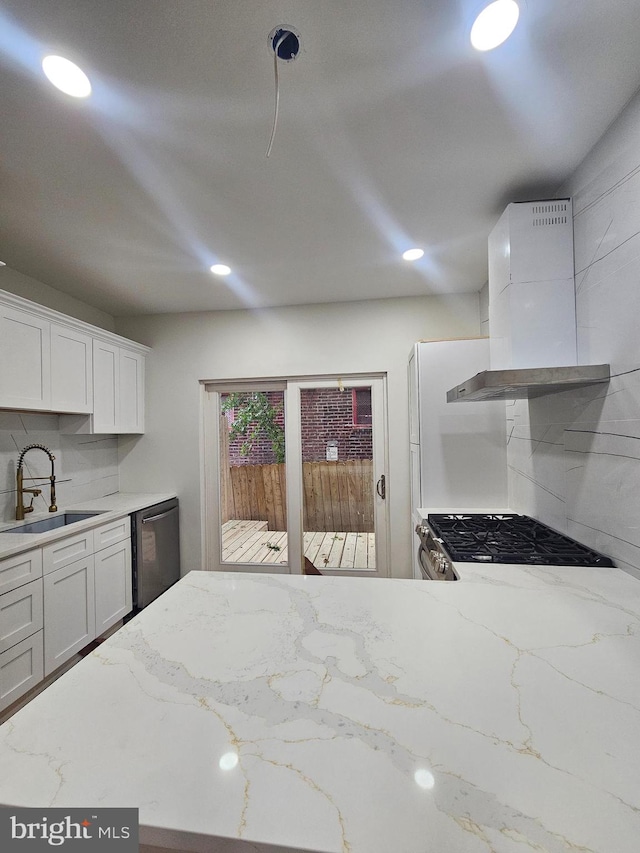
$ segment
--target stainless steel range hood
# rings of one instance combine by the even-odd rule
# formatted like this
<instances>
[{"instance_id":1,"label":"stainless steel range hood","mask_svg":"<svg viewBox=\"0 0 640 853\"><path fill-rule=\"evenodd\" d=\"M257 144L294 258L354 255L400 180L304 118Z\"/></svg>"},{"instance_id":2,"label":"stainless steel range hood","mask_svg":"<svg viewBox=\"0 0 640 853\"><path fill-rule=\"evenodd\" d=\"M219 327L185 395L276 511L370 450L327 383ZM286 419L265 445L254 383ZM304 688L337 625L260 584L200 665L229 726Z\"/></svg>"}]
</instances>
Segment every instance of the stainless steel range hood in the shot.
<instances>
[{"instance_id":1,"label":"stainless steel range hood","mask_svg":"<svg viewBox=\"0 0 640 853\"><path fill-rule=\"evenodd\" d=\"M447 392L447 402L462 402L534 398L541 396L599 383L607 383L610 378L610 366L606 364L556 367L492 370L481 372Z\"/></svg>"}]
</instances>

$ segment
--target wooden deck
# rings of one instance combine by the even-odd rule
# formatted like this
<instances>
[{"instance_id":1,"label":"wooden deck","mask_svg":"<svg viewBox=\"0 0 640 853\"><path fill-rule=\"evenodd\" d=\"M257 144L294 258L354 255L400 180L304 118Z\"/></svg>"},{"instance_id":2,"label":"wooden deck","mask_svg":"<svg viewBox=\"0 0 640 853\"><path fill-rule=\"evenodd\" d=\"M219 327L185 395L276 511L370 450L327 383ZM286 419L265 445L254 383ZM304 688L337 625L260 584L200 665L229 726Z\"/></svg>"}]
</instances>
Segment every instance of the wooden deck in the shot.
<instances>
[{"instance_id":1,"label":"wooden deck","mask_svg":"<svg viewBox=\"0 0 640 853\"><path fill-rule=\"evenodd\" d=\"M224 562L241 563L271 563L284 564L288 563L287 533L282 531L269 531L265 521L230 520L222 525L222 558ZM356 532L309 532L304 534L304 554L320 571L324 568L369 571L375 571L375 534Z\"/></svg>"}]
</instances>

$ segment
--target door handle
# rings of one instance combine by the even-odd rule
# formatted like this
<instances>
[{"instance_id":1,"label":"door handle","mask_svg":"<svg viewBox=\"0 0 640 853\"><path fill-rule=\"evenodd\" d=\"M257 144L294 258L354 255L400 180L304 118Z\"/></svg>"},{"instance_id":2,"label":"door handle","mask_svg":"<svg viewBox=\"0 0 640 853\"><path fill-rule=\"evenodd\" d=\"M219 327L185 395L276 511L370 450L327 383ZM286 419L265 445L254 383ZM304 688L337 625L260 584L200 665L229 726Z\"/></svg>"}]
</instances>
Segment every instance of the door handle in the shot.
<instances>
[{"instance_id":1,"label":"door handle","mask_svg":"<svg viewBox=\"0 0 640 853\"><path fill-rule=\"evenodd\" d=\"M142 518L142 524L153 523L162 519L172 514L173 513L178 511L178 507L174 507L169 510L161 514L150 517Z\"/></svg>"},{"instance_id":2,"label":"door handle","mask_svg":"<svg viewBox=\"0 0 640 853\"><path fill-rule=\"evenodd\" d=\"M377 494L384 500L386 497L386 478L384 474L382 474L377 482L376 487Z\"/></svg>"}]
</instances>

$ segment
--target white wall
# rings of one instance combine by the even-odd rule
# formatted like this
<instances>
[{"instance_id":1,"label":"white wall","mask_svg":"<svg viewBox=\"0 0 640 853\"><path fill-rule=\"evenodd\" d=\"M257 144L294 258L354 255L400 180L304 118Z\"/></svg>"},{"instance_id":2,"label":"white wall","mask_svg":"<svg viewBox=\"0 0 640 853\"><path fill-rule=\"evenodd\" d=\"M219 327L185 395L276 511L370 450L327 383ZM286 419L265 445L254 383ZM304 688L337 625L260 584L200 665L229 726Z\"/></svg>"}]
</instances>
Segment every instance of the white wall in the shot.
<instances>
[{"instance_id":1,"label":"white wall","mask_svg":"<svg viewBox=\"0 0 640 853\"><path fill-rule=\"evenodd\" d=\"M59 416L54 414L9 412L1 411L0 416L0 521L9 522L15 519L16 493L16 466L20 451L29 444L37 443L45 445L55 456L55 464L57 505L62 509L119 491L118 466L118 439L113 436L73 436L61 435L59 429ZM47 455L38 449L27 452L24 461L25 477L49 477L51 465ZM48 480L42 479L42 495L34 499L34 511L39 513L48 511L50 492ZM26 495L25 505L29 504L31 495ZM32 487L35 483L25 483L25 486Z\"/></svg>"},{"instance_id":2,"label":"white wall","mask_svg":"<svg viewBox=\"0 0 640 853\"><path fill-rule=\"evenodd\" d=\"M595 386L588 390L569 392L512 404L508 409L508 453L510 503L513 508L535 516L587 544L612 556L618 565L640 578L640 233L640 94L605 134L557 196L573 196L574 211L576 290L579 361L584 364L611 363L612 378L609 386Z\"/></svg>"},{"instance_id":3,"label":"white wall","mask_svg":"<svg viewBox=\"0 0 640 853\"><path fill-rule=\"evenodd\" d=\"M22 297L80 320L110 331L115 331L115 322L112 316L69 295L63 293L38 280L34 279L8 267L0 267L0 289Z\"/></svg>"},{"instance_id":4,"label":"white wall","mask_svg":"<svg viewBox=\"0 0 640 853\"><path fill-rule=\"evenodd\" d=\"M393 576L410 577L411 569L410 503L409 498L407 363L411 344L420 339L478 335L479 331L478 294L391 299L366 302L299 306L258 311L241 311L121 318L116 321L118 333L151 346L147 370L146 435L120 440L120 484L122 491L177 491L181 501L181 547L183 572L201 568L201 537L200 380L372 372L388 373L389 421L389 490L391 559Z\"/></svg>"}]
</instances>

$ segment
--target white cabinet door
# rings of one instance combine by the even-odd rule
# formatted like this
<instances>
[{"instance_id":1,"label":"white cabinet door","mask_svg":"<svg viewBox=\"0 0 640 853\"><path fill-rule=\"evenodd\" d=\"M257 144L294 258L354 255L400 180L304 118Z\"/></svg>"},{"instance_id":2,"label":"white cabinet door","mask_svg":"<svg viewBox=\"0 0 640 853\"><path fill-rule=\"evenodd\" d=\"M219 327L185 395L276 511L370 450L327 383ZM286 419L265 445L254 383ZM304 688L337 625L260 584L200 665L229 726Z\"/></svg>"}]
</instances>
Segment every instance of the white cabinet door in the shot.
<instances>
[{"instance_id":1,"label":"white cabinet door","mask_svg":"<svg viewBox=\"0 0 640 853\"><path fill-rule=\"evenodd\" d=\"M119 354L119 415L117 425L117 431L123 433L144 433L144 357L138 353L126 350L121 348Z\"/></svg>"},{"instance_id":2,"label":"white cabinet door","mask_svg":"<svg viewBox=\"0 0 640 853\"><path fill-rule=\"evenodd\" d=\"M95 638L95 603L94 558L90 556L44 576L44 622L45 626L44 647L45 677L50 674Z\"/></svg>"},{"instance_id":3,"label":"white cabinet door","mask_svg":"<svg viewBox=\"0 0 640 853\"><path fill-rule=\"evenodd\" d=\"M0 711L6 708L38 684L44 678L43 663L43 632L39 631L0 655Z\"/></svg>"},{"instance_id":4,"label":"white cabinet door","mask_svg":"<svg viewBox=\"0 0 640 853\"><path fill-rule=\"evenodd\" d=\"M130 540L114 544L94 555L95 578L96 637L100 635L132 610L132 583L131 544Z\"/></svg>"},{"instance_id":5,"label":"white cabinet door","mask_svg":"<svg viewBox=\"0 0 640 853\"><path fill-rule=\"evenodd\" d=\"M70 412L87 413L92 411L93 395L92 348L93 342L90 336L66 327L52 324L51 329L51 409L60 412Z\"/></svg>"},{"instance_id":6,"label":"white cabinet door","mask_svg":"<svg viewBox=\"0 0 640 853\"><path fill-rule=\"evenodd\" d=\"M5 408L36 410L50 409L50 322L46 320L23 311L0 305L0 407Z\"/></svg>"},{"instance_id":7,"label":"white cabinet door","mask_svg":"<svg viewBox=\"0 0 640 853\"><path fill-rule=\"evenodd\" d=\"M93 340L93 362L94 366L93 381L93 433L116 433L119 419L119 348L99 340Z\"/></svg>"},{"instance_id":8,"label":"white cabinet door","mask_svg":"<svg viewBox=\"0 0 640 853\"><path fill-rule=\"evenodd\" d=\"M61 427L64 433L91 434L143 433L144 429L144 370L145 360L142 354L94 339L93 344L93 416L89 418L80 418L66 417Z\"/></svg>"}]
</instances>

